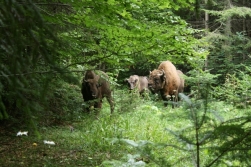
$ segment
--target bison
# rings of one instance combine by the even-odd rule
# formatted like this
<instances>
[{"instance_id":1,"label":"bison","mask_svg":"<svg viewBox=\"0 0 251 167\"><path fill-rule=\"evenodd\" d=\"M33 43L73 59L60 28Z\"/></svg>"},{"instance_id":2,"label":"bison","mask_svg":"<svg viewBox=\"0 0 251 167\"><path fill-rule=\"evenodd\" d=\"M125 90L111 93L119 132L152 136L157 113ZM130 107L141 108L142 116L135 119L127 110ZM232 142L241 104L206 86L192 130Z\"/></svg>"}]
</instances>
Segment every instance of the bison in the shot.
<instances>
[{"instance_id":1,"label":"bison","mask_svg":"<svg viewBox=\"0 0 251 167\"><path fill-rule=\"evenodd\" d=\"M113 113L114 109L114 105L111 93L110 85L108 81L108 77L104 72L100 71L97 72L97 75L94 71L88 70L86 73L84 78L83 78L81 91L84 101L88 102L90 106L86 109L89 111L89 107L92 105L90 104L94 104L94 108L99 108L99 110L102 106L102 100L105 96L106 97L110 105L111 114Z\"/></svg>"},{"instance_id":2,"label":"bison","mask_svg":"<svg viewBox=\"0 0 251 167\"><path fill-rule=\"evenodd\" d=\"M151 72L150 70L150 72L148 84L149 89L153 92L156 93L160 92L162 99L165 101L172 100L170 101L177 102L178 98L178 92L182 90L181 85L182 85L181 81L182 82L178 73L175 66L169 61L163 61L159 66L157 70L156 69ZM172 107L174 108L174 103L173 103ZM167 105L167 103L163 103L165 104L166 107Z\"/></svg>"},{"instance_id":3,"label":"bison","mask_svg":"<svg viewBox=\"0 0 251 167\"><path fill-rule=\"evenodd\" d=\"M147 77L144 76L132 75L129 77L130 78L125 80L128 82L128 86L130 90L132 90L137 89L137 90L140 94L141 95L148 90L148 82Z\"/></svg>"}]
</instances>

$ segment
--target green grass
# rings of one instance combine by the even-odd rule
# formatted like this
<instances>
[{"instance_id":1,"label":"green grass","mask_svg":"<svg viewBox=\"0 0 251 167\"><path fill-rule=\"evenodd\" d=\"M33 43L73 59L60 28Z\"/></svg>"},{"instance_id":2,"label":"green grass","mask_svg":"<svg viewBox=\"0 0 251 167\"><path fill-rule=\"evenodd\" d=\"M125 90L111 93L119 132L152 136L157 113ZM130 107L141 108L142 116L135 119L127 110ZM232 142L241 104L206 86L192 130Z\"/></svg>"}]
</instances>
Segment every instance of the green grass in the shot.
<instances>
[{"instance_id":1,"label":"green grass","mask_svg":"<svg viewBox=\"0 0 251 167\"><path fill-rule=\"evenodd\" d=\"M40 126L39 128L42 138L38 140L32 132L29 132L29 136L16 137L16 131L8 131L1 129L0 142L1 146L0 151L0 163L2 167L23 166L47 166L51 167L64 166L122 166L121 164L129 166L136 166L138 162L142 161L146 162L146 166L193 166L192 158L189 152L172 147L172 145L176 145L187 148L188 147L182 144L172 135L166 131L166 128L173 130L185 129L193 124L184 113L187 112L183 106L173 109L169 106L168 108L163 107L162 101L153 101L139 98L134 95L127 95L127 91L117 91L115 95L116 103L115 113L110 117L110 109L106 99L97 120L96 115L80 113L75 113L76 120L70 122L66 122L62 125L58 126ZM245 115L246 113L222 102L217 102L217 104L211 104L211 108L225 119L228 119ZM210 157L205 150L201 150L201 154L206 161ZM55 141L56 145L44 145L43 140ZM74 126L74 132L70 131L69 125ZM134 162L127 162L130 157Z\"/></svg>"}]
</instances>

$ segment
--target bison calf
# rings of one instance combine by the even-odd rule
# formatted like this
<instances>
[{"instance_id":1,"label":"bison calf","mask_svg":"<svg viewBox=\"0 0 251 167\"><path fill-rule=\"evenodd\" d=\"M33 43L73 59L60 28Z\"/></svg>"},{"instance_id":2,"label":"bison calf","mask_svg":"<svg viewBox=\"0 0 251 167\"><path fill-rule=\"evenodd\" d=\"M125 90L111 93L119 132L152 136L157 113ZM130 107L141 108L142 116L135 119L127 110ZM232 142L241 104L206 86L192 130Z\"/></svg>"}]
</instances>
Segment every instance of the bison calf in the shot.
<instances>
[{"instance_id":1,"label":"bison calf","mask_svg":"<svg viewBox=\"0 0 251 167\"><path fill-rule=\"evenodd\" d=\"M131 75L128 80L127 78L126 81L128 82L128 86L130 90L134 90L136 89L142 96L144 92L148 90L148 82L147 77L135 75Z\"/></svg>"},{"instance_id":2,"label":"bison calf","mask_svg":"<svg viewBox=\"0 0 251 167\"><path fill-rule=\"evenodd\" d=\"M89 102L89 106L87 109L89 112L89 108L91 104L94 104L94 108L101 108L102 106L102 100L105 96L106 97L110 105L111 114L113 113L114 109L114 104L112 98L111 92L110 85L108 81L108 77L104 72L100 71L99 71L96 73L93 71L88 70L86 73L84 78L83 79L81 91L83 98L85 102Z\"/></svg>"}]
</instances>

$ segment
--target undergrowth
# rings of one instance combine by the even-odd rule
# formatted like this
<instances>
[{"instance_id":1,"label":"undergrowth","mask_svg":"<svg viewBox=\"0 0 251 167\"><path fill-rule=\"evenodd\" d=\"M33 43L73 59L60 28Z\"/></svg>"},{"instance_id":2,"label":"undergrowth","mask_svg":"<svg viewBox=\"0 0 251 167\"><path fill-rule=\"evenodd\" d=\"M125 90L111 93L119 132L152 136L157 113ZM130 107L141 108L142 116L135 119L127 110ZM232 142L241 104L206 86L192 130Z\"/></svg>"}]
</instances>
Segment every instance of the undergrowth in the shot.
<instances>
[{"instance_id":1,"label":"undergrowth","mask_svg":"<svg viewBox=\"0 0 251 167\"><path fill-rule=\"evenodd\" d=\"M185 145L177 136L170 134L170 130L175 131L186 132L186 138L191 138L195 134L183 130L192 126L192 122L187 117L187 109L183 104L178 108L172 109L169 105L167 108L163 106L163 102L144 98L134 94L130 94L127 90L121 90L117 89L114 93L114 98L116 103L115 112L110 118L110 107L106 100L103 100L103 107L97 119L95 114L82 112L82 108L81 103L82 99L78 88L70 85L57 90L59 101L54 103L58 103L66 98L69 103L63 102L66 111L62 111L66 116L59 115L51 117L44 117L49 120L40 120L39 124L39 129L42 139L38 139L35 134L29 131L28 136L16 136L17 130L25 131L27 129L19 129L15 128L9 129L0 128L0 162L1 166L48 166L52 167L63 166L101 166L99 167L115 166L194 166L194 154L189 150L192 145ZM216 111L219 118L224 118L224 120L245 116L248 111L241 110L223 102L210 102L209 104L211 109ZM203 163L212 159L210 150L204 148L201 152L201 157ZM54 141L56 145L48 145L44 144L43 140ZM228 163L235 164L240 164L240 160L233 160ZM209 119L207 125L217 124ZM61 123L56 124L55 118ZM54 104L55 108L60 104ZM68 94L69 88L72 92ZM223 142L218 140L217 142ZM221 164L224 164L222 160Z\"/></svg>"}]
</instances>

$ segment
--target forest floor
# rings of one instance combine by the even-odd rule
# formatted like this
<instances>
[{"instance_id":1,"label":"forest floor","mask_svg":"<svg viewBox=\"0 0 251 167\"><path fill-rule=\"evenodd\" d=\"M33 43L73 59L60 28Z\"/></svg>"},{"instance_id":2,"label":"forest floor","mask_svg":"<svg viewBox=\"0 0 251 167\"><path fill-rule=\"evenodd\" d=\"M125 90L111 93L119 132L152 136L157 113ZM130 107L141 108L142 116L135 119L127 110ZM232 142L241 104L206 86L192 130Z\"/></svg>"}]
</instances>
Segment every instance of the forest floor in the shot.
<instances>
[{"instance_id":1,"label":"forest floor","mask_svg":"<svg viewBox=\"0 0 251 167\"><path fill-rule=\"evenodd\" d=\"M5 126L0 126L0 167L14 167L18 166L31 167L36 167L79 166L121 166L119 165L104 165L105 161L121 160L122 159L129 154L136 155L137 151L125 144L115 144L114 139L123 138L133 140L130 142L143 140L158 141L163 141L167 140L163 129L165 124L167 123L160 118L160 109L152 104L147 104L150 102L142 102L141 105L137 105L132 104L126 107L117 107L117 112L110 118L110 109L108 104L106 101L97 120L96 115L80 114L77 115L78 119L69 123L64 122L59 125L49 126L38 126L39 132L39 136L33 131L28 131L21 124L13 125L5 123ZM17 133L21 130L22 132L27 131L28 135L17 136ZM143 159L147 162L147 157L136 157L135 162ZM56 143L51 146L50 141ZM74 129L72 132L72 126ZM44 142L46 139L47 143ZM130 112L125 112L126 110Z\"/></svg>"},{"instance_id":2,"label":"forest floor","mask_svg":"<svg viewBox=\"0 0 251 167\"><path fill-rule=\"evenodd\" d=\"M170 166L170 164L178 164L178 166L193 166L190 153L175 148L176 146L184 147L174 135L170 134L167 130L185 132L184 129L189 129L188 134L193 134L191 128L193 125L191 121L183 107L172 109L171 107L165 108L162 102L147 101L140 99L140 103L136 103L121 101L117 102L116 111L112 117L110 117L110 109L107 102L104 103L103 107L98 119L96 115L92 115L77 113L75 116L76 120L61 123L53 126L38 125L39 135L32 131L28 131L28 135L16 136L20 129L22 132L27 131L21 123L14 125L8 124L7 122L0 125L0 167L14 167L18 166L29 167L64 167L72 166L101 167L124 166L122 165L133 166L140 162L149 166ZM233 106L228 106L220 102L210 108L218 112L217 118L219 114L226 120L239 117L247 113L240 110L236 110ZM165 143L175 147L157 147L152 143ZM201 154L202 163L209 157L204 150ZM187 136L192 138L194 136Z\"/></svg>"}]
</instances>

